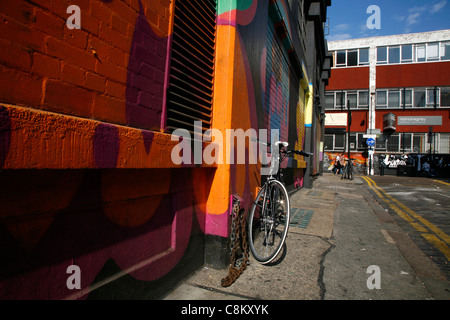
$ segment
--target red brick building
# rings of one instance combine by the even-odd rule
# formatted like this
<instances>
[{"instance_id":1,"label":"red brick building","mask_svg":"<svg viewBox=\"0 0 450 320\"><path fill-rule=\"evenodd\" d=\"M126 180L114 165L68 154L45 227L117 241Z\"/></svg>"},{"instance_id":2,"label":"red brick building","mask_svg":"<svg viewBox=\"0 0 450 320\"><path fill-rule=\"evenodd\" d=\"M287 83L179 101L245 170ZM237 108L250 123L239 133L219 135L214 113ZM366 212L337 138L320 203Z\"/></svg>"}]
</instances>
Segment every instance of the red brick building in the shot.
<instances>
[{"instance_id":1,"label":"red brick building","mask_svg":"<svg viewBox=\"0 0 450 320\"><path fill-rule=\"evenodd\" d=\"M384 163L388 173L396 173L398 164L406 164L414 166L415 174L423 171L425 162L439 166L438 172L448 171L448 155L450 151L450 29L430 32L348 40L329 42L329 49L333 54L333 65L329 84L326 89L326 120L324 146L325 157L324 170L331 169L334 157L339 153L348 153L350 147L351 156L356 159L360 172L378 173L380 162ZM375 138L375 144L371 149L367 144L367 138ZM349 109L351 113L351 124L349 125Z\"/></svg>"}]
</instances>

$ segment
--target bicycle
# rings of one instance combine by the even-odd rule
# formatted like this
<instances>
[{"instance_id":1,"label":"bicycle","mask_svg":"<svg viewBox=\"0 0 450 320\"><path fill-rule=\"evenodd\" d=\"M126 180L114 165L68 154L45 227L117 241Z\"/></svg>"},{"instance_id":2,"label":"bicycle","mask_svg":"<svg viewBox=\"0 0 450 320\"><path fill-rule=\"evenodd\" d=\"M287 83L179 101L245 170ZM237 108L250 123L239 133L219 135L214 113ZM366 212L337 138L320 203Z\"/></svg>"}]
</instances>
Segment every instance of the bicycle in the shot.
<instances>
[{"instance_id":1,"label":"bicycle","mask_svg":"<svg viewBox=\"0 0 450 320\"><path fill-rule=\"evenodd\" d=\"M278 141L274 144L280 148L277 156L272 160L277 162L276 165L278 169L275 174L271 173L259 191L253 204L250 211L248 227L248 239L250 249L253 256L259 263L266 264L271 263L279 253L283 246L287 236L290 218L290 200L286 189L281 180L280 164L285 158L295 154L306 156L307 157L313 154L299 150L285 150L289 143Z\"/></svg>"},{"instance_id":2,"label":"bicycle","mask_svg":"<svg viewBox=\"0 0 450 320\"><path fill-rule=\"evenodd\" d=\"M351 180L355 179L354 178L354 167L353 160L355 160L351 158L349 159L348 159L346 164L343 169L341 179L345 179L346 177Z\"/></svg>"}]
</instances>

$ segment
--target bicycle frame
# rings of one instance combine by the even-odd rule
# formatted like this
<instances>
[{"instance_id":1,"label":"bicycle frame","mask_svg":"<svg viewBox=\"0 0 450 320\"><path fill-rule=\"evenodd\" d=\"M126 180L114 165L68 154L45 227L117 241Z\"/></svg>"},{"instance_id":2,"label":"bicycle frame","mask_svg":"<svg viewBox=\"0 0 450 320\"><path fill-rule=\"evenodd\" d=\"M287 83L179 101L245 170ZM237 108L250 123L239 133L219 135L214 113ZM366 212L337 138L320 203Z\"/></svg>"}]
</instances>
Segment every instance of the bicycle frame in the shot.
<instances>
[{"instance_id":1,"label":"bicycle frame","mask_svg":"<svg viewBox=\"0 0 450 320\"><path fill-rule=\"evenodd\" d=\"M346 176L349 180L350 178L350 174L353 173L354 173L354 162L353 164L354 159L351 158L347 160L347 162L344 167L342 173L342 178L343 180Z\"/></svg>"},{"instance_id":2,"label":"bicycle frame","mask_svg":"<svg viewBox=\"0 0 450 320\"><path fill-rule=\"evenodd\" d=\"M272 206L272 208L270 208L271 216L267 217L266 213L268 200L267 198L270 194L271 190L269 190L270 182L273 180L277 180L284 184L280 177L282 177L281 172L281 164L287 156L287 152L284 146L280 146L278 153L277 158L272 160L274 160L277 162L277 170L275 174L271 174L266 180L264 184L261 189L265 189L264 194L263 204L261 209L261 213L264 217L264 221L265 220L271 223L275 220L275 211L273 202L268 204ZM270 234L272 230L269 230L269 234ZM266 238L266 241L270 240ZM273 226L271 224L271 229ZM264 236L267 237L267 234Z\"/></svg>"},{"instance_id":3,"label":"bicycle frame","mask_svg":"<svg viewBox=\"0 0 450 320\"><path fill-rule=\"evenodd\" d=\"M296 154L310 157L311 153L298 150L287 150L288 143L277 141L274 145L280 149L274 149L269 175L258 192L256 198L250 211L249 222L249 237L250 248L255 258L260 262L264 264L272 261L277 256L284 244L288 233L290 213L290 205L289 196L285 186L282 180L281 164L289 155ZM256 235L256 242L254 242L253 235ZM271 146L271 144L266 145Z\"/></svg>"},{"instance_id":4,"label":"bicycle frame","mask_svg":"<svg viewBox=\"0 0 450 320\"><path fill-rule=\"evenodd\" d=\"M281 179L281 173L280 171L281 163L285 158L286 157L282 158L282 148L279 148L279 153L278 151L277 159L274 160L277 161L277 167L278 167L275 175L271 174L266 180L264 184L261 189L265 189L264 195L264 199L263 203L262 212L263 214L265 212L266 198L269 192L268 188L269 188L270 181L275 180L282 182Z\"/></svg>"}]
</instances>

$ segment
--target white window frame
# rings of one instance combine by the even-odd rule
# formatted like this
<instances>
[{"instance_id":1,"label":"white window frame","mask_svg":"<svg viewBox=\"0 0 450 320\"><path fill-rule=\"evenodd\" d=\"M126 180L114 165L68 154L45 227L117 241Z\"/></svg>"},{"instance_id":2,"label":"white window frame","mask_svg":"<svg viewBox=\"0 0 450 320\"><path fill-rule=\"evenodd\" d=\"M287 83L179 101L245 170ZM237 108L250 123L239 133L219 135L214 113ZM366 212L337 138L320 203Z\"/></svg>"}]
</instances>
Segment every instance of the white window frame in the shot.
<instances>
[{"instance_id":1,"label":"white window frame","mask_svg":"<svg viewBox=\"0 0 450 320\"><path fill-rule=\"evenodd\" d=\"M400 46L401 50L400 55L400 62L403 63L412 63L414 60L414 45L410 44L405 44ZM411 58L407 59L403 59L403 51L405 46L409 46L410 48L411 54Z\"/></svg>"},{"instance_id":2,"label":"white window frame","mask_svg":"<svg viewBox=\"0 0 450 320\"><path fill-rule=\"evenodd\" d=\"M367 109L369 107L369 103L370 97L369 90L359 90L358 93L358 106L357 104L358 109ZM365 93L367 94L367 98L366 101L363 102L366 104L362 104L361 102L360 95L361 93Z\"/></svg>"},{"instance_id":3,"label":"white window frame","mask_svg":"<svg viewBox=\"0 0 450 320\"><path fill-rule=\"evenodd\" d=\"M426 44L416 44L415 47L414 52L415 50L415 57L414 61L417 62L425 62L427 61L426 56L427 49L426 48ZM419 49L423 49L423 60L419 61Z\"/></svg>"},{"instance_id":4,"label":"white window frame","mask_svg":"<svg viewBox=\"0 0 450 320\"><path fill-rule=\"evenodd\" d=\"M399 89L391 89L387 90L387 108L390 109L397 109L401 107L401 94ZM398 105L394 106L391 106L391 95L393 95L394 94L398 94Z\"/></svg>"},{"instance_id":5,"label":"white window frame","mask_svg":"<svg viewBox=\"0 0 450 320\"><path fill-rule=\"evenodd\" d=\"M381 65L388 64L388 46L381 46L376 48L376 54L377 58L376 63L377 65ZM380 49L381 49L384 48L386 52L386 60L382 60L382 61L379 60L378 51Z\"/></svg>"},{"instance_id":6,"label":"white window frame","mask_svg":"<svg viewBox=\"0 0 450 320\"><path fill-rule=\"evenodd\" d=\"M440 47L440 43L438 42L433 42L431 43L427 43L426 46L426 61L439 61L440 59L440 55L439 51ZM436 54L435 56L431 56L429 50L432 46L435 47L436 47Z\"/></svg>"},{"instance_id":7,"label":"white window frame","mask_svg":"<svg viewBox=\"0 0 450 320\"><path fill-rule=\"evenodd\" d=\"M360 66L364 66L369 65L370 61L368 60L370 60L369 56L370 52L370 49L368 48L360 48L358 51L358 65ZM368 54L366 55L368 56L367 61L362 61L361 63L361 50L367 50Z\"/></svg>"},{"instance_id":8,"label":"white window frame","mask_svg":"<svg viewBox=\"0 0 450 320\"><path fill-rule=\"evenodd\" d=\"M442 61L449 61L450 59L450 52L449 53L449 58L447 59L445 59L443 58L446 52L446 50L450 50L450 41L442 41L444 42L440 42L440 51L439 60ZM447 49L446 47L447 45Z\"/></svg>"},{"instance_id":9,"label":"white window frame","mask_svg":"<svg viewBox=\"0 0 450 320\"><path fill-rule=\"evenodd\" d=\"M413 100L414 96L413 88L401 88L400 90L401 98L401 102L400 100L401 105L399 106L406 108L412 108L413 104ZM410 103L406 103L406 97L405 93L408 92L411 94L410 99Z\"/></svg>"},{"instance_id":10,"label":"white window frame","mask_svg":"<svg viewBox=\"0 0 450 320\"><path fill-rule=\"evenodd\" d=\"M388 60L387 64L397 64L401 63L401 46L388 46L387 54L388 54L387 60ZM398 49L398 61L396 62L391 62L391 51L395 50Z\"/></svg>"},{"instance_id":11,"label":"white window frame","mask_svg":"<svg viewBox=\"0 0 450 320\"><path fill-rule=\"evenodd\" d=\"M386 89L379 89L377 90L376 91L376 97L375 101L376 109L387 109L388 105L388 90ZM386 99L385 104L379 104L378 101L378 95L380 92L384 92L385 94Z\"/></svg>"},{"instance_id":12,"label":"white window frame","mask_svg":"<svg viewBox=\"0 0 450 320\"><path fill-rule=\"evenodd\" d=\"M347 65L347 51L345 50L337 50L335 56L336 56L335 65L337 67L346 67ZM338 54L340 53L344 53L345 57L345 62L343 63L338 64Z\"/></svg>"},{"instance_id":13,"label":"white window frame","mask_svg":"<svg viewBox=\"0 0 450 320\"><path fill-rule=\"evenodd\" d=\"M440 87L439 90L439 107L450 107L450 104L448 105L441 106L442 99L441 98L442 90L440 89L445 88L445 91L446 89L449 95L450 93L450 87Z\"/></svg>"}]
</instances>

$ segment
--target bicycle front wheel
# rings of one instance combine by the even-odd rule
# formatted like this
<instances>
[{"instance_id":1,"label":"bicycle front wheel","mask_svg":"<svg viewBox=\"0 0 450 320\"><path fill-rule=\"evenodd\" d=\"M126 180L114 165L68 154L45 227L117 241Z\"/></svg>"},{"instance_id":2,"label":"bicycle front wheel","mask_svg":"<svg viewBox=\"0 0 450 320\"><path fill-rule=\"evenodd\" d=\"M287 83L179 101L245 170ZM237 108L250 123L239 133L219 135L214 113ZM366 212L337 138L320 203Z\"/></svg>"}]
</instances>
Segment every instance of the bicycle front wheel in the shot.
<instances>
[{"instance_id":1,"label":"bicycle front wheel","mask_svg":"<svg viewBox=\"0 0 450 320\"><path fill-rule=\"evenodd\" d=\"M283 184L276 180L272 180L260 190L254 202L250 212L248 225L249 229L248 236L250 249L255 259L264 265L274 260L281 250L286 239L288 231L290 218L290 206L288 194Z\"/></svg>"}]
</instances>

